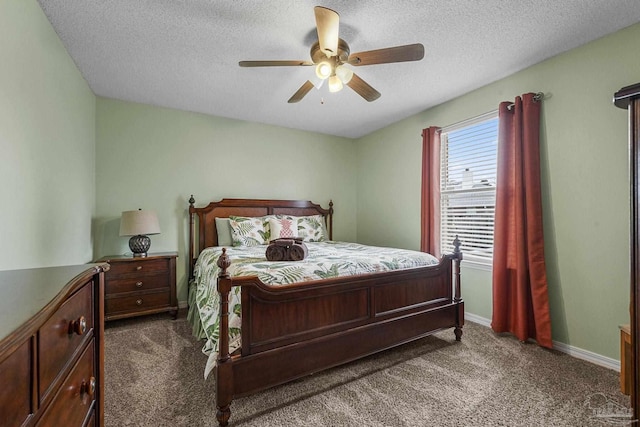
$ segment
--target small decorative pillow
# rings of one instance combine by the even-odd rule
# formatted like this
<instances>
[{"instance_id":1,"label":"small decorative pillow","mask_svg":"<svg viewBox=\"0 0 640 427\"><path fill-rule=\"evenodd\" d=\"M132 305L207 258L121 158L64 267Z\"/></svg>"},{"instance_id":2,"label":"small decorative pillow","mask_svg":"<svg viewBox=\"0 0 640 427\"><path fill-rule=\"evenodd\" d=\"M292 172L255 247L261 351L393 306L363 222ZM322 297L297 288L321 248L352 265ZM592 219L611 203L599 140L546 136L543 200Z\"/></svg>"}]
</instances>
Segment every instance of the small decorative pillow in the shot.
<instances>
[{"instance_id":1,"label":"small decorative pillow","mask_svg":"<svg viewBox=\"0 0 640 427\"><path fill-rule=\"evenodd\" d=\"M249 217L229 216L229 223L231 227L231 234L233 246L255 246L268 244L269 240L269 231L265 225L264 217Z\"/></svg>"},{"instance_id":2,"label":"small decorative pillow","mask_svg":"<svg viewBox=\"0 0 640 427\"><path fill-rule=\"evenodd\" d=\"M288 216L282 216L278 217L269 219L270 233L270 239L273 240L281 238L291 238L298 237L298 231L297 218Z\"/></svg>"},{"instance_id":3,"label":"small decorative pillow","mask_svg":"<svg viewBox=\"0 0 640 427\"><path fill-rule=\"evenodd\" d=\"M314 215L312 216L298 217L298 235L308 242L319 242L327 240L327 235L324 217L321 215Z\"/></svg>"}]
</instances>

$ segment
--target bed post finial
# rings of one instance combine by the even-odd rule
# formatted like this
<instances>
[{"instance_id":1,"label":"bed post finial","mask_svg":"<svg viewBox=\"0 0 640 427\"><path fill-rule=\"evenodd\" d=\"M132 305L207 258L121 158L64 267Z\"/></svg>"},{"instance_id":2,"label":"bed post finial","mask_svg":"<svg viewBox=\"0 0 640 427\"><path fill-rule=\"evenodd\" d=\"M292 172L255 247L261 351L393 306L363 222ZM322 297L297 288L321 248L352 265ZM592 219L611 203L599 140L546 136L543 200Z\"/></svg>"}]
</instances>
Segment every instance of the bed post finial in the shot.
<instances>
[{"instance_id":1,"label":"bed post finial","mask_svg":"<svg viewBox=\"0 0 640 427\"><path fill-rule=\"evenodd\" d=\"M461 254L460 249L461 242L460 241L458 237L458 235L456 235L452 243L453 243L454 249L454 254L457 255Z\"/></svg>"},{"instance_id":2,"label":"bed post finial","mask_svg":"<svg viewBox=\"0 0 640 427\"><path fill-rule=\"evenodd\" d=\"M231 263L229 258L227 254L226 253L226 248L222 248L222 255L218 258L217 263L218 266L221 270L219 277L224 278L229 278L229 274L228 274L227 270Z\"/></svg>"},{"instance_id":3,"label":"bed post finial","mask_svg":"<svg viewBox=\"0 0 640 427\"><path fill-rule=\"evenodd\" d=\"M189 200L189 205L190 207L194 207L195 200L193 195L192 194Z\"/></svg>"},{"instance_id":4,"label":"bed post finial","mask_svg":"<svg viewBox=\"0 0 640 427\"><path fill-rule=\"evenodd\" d=\"M329 215L328 213L329 219L329 240L333 240L333 215L334 211L333 207L333 203L332 199L330 199L329 206Z\"/></svg>"}]
</instances>

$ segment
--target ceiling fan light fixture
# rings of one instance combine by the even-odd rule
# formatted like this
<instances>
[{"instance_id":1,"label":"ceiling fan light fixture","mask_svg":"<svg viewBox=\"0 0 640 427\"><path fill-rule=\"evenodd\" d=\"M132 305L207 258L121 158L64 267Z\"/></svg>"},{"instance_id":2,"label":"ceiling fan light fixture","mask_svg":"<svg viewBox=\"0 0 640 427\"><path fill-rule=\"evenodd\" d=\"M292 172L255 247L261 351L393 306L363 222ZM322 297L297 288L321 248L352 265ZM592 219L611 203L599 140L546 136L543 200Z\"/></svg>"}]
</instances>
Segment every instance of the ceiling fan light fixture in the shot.
<instances>
[{"instance_id":1,"label":"ceiling fan light fixture","mask_svg":"<svg viewBox=\"0 0 640 427\"><path fill-rule=\"evenodd\" d=\"M347 84L352 79L353 75L354 74L352 70L344 65L339 65L336 69L335 73L337 77L341 80L342 83Z\"/></svg>"},{"instance_id":2,"label":"ceiling fan light fixture","mask_svg":"<svg viewBox=\"0 0 640 427\"><path fill-rule=\"evenodd\" d=\"M321 79L326 79L330 77L332 73L332 67L330 63L325 61L318 63L316 67L316 75Z\"/></svg>"},{"instance_id":3,"label":"ceiling fan light fixture","mask_svg":"<svg viewBox=\"0 0 640 427\"><path fill-rule=\"evenodd\" d=\"M343 84L342 82L338 76L334 74L329 79L328 88L329 86L329 91L333 93L337 92L343 89Z\"/></svg>"}]
</instances>

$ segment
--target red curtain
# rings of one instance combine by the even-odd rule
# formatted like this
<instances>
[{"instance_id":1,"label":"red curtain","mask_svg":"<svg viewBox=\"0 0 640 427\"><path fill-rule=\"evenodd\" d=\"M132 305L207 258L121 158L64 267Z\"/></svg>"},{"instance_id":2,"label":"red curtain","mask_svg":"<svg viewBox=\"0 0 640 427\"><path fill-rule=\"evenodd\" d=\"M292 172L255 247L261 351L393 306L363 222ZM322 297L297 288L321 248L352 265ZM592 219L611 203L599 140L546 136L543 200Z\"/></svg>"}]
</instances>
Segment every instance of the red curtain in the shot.
<instances>
[{"instance_id":1,"label":"red curtain","mask_svg":"<svg viewBox=\"0 0 640 427\"><path fill-rule=\"evenodd\" d=\"M515 99L515 103L503 102L499 107L498 167L497 173L493 267L493 308L492 327L495 332L512 332L521 342L533 337L541 346L552 348L552 343L544 249L540 173L539 139L541 102L536 101L532 92Z\"/></svg>"},{"instance_id":2,"label":"red curtain","mask_svg":"<svg viewBox=\"0 0 640 427\"><path fill-rule=\"evenodd\" d=\"M440 250L440 136L440 127L430 127L423 130L422 169L421 216L421 251L429 253L437 257L441 257Z\"/></svg>"}]
</instances>

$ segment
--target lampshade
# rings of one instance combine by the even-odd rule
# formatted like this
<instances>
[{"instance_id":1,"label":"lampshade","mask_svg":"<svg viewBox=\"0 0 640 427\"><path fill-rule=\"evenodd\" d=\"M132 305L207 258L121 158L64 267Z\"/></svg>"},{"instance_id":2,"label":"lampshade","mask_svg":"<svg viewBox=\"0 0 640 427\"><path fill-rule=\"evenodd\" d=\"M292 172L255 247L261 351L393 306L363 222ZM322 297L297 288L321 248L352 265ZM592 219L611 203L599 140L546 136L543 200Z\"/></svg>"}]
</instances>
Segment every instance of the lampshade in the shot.
<instances>
[{"instance_id":1,"label":"lampshade","mask_svg":"<svg viewBox=\"0 0 640 427\"><path fill-rule=\"evenodd\" d=\"M133 210L135 211L126 211L122 212L120 230L120 236L132 236L129 241L129 245L134 257L146 257L150 246L150 238L146 235L151 234L160 234L159 222L156 213L153 211Z\"/></svg>"},{"instance_id":2,"label":"lampshade","mask_svg":"<svg viewBox=\"0 0 640 427\"><path fill-rule=\"evenodd\" d=\"M159 222L155 211L147 210L135 210L131 211L126 211L122 212L120 228L120 236L129 236L142 235L159 234L160 232Z\"/></svg>"}]
</instances>

